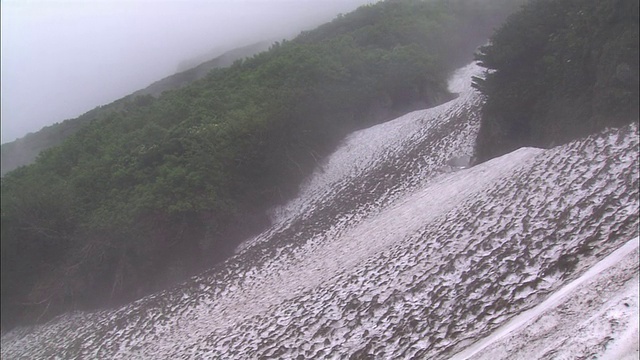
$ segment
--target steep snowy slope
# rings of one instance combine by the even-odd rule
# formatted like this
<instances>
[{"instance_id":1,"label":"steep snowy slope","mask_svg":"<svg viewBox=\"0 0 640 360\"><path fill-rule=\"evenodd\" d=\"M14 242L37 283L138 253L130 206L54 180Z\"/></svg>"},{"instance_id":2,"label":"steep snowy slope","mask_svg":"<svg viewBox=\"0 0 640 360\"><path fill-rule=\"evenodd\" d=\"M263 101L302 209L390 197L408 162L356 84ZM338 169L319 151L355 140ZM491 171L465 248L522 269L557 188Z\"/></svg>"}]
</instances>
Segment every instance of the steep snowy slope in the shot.
<instances>
[{"instance_id":1,"label":"steep snowy slope","mask_svg":"<svg viewBox=\"0 0 640 360\"><path fill-rule=\"evenodd\" d=\"M598 355L634 354L633 329L637 332L638 230L638 129L636 125L603 133L550 150L525 148L469 169L453 171L449 159L471 154L481 100L470 88L470 77L481 71L471 64L455 74L450 87L461 95L451 102L352 134L306 184L297 200L273 212L275 226L239 248L237 254L226 263L171 290L148 297L118 310L65 315L43 326L15 330L2 336L2 358L227 358L240 359L281 358L417 358L421 359L462 358L555 358L571 348L569 358Z\"/></svg>"}]
</instances>

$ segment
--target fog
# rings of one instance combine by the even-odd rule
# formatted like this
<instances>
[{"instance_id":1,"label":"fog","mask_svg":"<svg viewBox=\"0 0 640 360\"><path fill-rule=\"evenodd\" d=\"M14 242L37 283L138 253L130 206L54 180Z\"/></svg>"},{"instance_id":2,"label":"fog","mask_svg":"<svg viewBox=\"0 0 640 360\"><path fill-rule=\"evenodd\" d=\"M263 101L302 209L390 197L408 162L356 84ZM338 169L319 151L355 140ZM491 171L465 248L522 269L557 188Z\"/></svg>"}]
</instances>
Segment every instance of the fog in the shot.
<instances>
[{"instance_id":1,"label":"fog","mask_svg":"<svg viewBox=\"0 0 640 360\"><path fill-rule=\"evenodd\" d=\"M376 0L209 0L136 1L72 0L2 0L1 5L1 142L5 143L65 119L74 118L91 109L111 102L166 76L173 74L181 63L208 54L219 54L227 50L264 40L290 38L302 30L311 29L341 14Z\"/></svg>"}]
</instances>

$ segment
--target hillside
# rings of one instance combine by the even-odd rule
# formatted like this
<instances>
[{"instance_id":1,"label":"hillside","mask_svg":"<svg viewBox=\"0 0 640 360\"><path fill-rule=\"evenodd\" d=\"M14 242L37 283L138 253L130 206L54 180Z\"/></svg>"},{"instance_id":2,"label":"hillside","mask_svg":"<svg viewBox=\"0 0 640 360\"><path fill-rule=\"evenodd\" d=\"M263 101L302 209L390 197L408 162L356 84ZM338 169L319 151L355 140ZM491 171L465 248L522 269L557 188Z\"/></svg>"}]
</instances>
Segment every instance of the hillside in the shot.
<instances>
[{"instance_id":1,"label":"hillside","mask_svg":"<svg viewBox=\"0 0 640 360\"><path fill-rule=\"evenodd\" d=\"M83 126L103 117L110 112L119 111L145 101L145 94L156 97L167 91L181 88L196 80L203 78L210 70L230 66L234 61L249 57L268 49L270 42L262 42L231 50L210 60L206 61L191 69L184 70L153 83L147 87L108 104L96 108L74 119L69 119L44 128L36 132L28 134L24 137L1 145L1 163L0 175L3 176L8 172L20 167L33 163L41 152L62 143L65 139L74 134ZM143 97L137 99L138 95Z\"/></svg>"},{"instance_id":2,"label":"hillside","mask_svg":"<svg viewBox=\"0 0 640 360\"><path fill-rule=\"evenodd\" d=\"M267 210L294 197L303 181L313 172L350 132L386 121L412 110L434 106L451 99L445 80L455 67L470 60L476 47L485 42L492 30L517 5L512 1L431 1L406 0L382 2L362 7L291 41L274 44L269 50L224 69L214 69L205 77L177 90L166 91L157 98L147 95L123 103L116 109L100 109L100 114L59 145L42 153L34 164L8 173L2 180L2 323L4 327L41 321L66 311L92 309L130 302L207 269L232 255L238 243L270 226Z\"/></svg>"},{"instance_id":3,"label":"hillside","mask_svg":"<svg viewBox=\"0 0 640 360\"><path fill-rule=\"evenodd\" d=\"M468 66L474 51L514 8L514 2L400 0L366 6L257 55L157 97L143 95L117 111L105 113L58 146L44 152L34 164L9 173L2 179L2 358L230 358L469 359L638 358L640 194L640 134L637 112L637 71L630 68L637 59L637 4L626 0L533 0L506 20Z\"/></svg>"},{"instance_id":4,"label":"hillside","mask_svg":"<svg viewBox=\"0 0 640 360\"><path fill-rule=\"evenodd\" d=\"M591 0L537 0L530 2L495 32L490 44L481 48L476 58L490 71L485 80L478 80L475 85L487 98L480 133L476 143L478 161L484 161L524 146L547 147L563 144L602 130L607 127L617 127L638 121L640 108L640 12L638 0L607 1Z\"/></svg>"},{"instance_id":5,"label":"hillside","mask_svg":"<svg viewBox=\"0 0 640 360\"><path fill-rule=\"evenodd\" d=\"M637 354L638 292L639 132L637 124L604 131L551 149L524 148L470 168L455 170L449 160L471 153L480 122L481 96L471 88L471 76L480 76L481 68L472 64L458 71L450 83L450 90L460 94L456 99L431 109L418 111L351 134L303 186L298 197L273 211L273 226L239 247L236 255L219 266L169 290L152 295L119 309L65 314L45 325L19 328L2 335L2 358L170 358L418 358L423 359L596 357L612 359Z\"/></svg>"},{"instance_id":6,"label":"hillside","mask_svg":"<svg viewBox=\"0 0 640 360\"><path fill-rule=\"evenodd\" d=\"M198 65L153 83L146 88L132 93L130 97L149 95L157 97L166 91L178 89L204 77L212 70L231 66L236 61L251 57L261 52L268 50L273 42L269 41L264 41L231 50L211 60L205 61Z\"/></svg>"}]
</instances>

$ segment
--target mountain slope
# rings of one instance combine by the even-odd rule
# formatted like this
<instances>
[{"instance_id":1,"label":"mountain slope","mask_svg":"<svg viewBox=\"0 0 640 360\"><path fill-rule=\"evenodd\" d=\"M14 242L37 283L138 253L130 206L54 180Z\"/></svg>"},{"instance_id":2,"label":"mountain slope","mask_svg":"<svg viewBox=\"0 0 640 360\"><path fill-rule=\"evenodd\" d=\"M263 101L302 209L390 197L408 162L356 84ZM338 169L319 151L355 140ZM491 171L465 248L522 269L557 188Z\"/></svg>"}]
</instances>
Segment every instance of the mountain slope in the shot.
<instances>
[{"instance_id":1,"label":"mountain slope","mask_svg":"<svg viewBox=\"0 0 640 360\"><path fill-rule=\"evenodd\" d=\"M380 2L360 8L293 40L274 44L270 50L224 69L212 70L206 77L176 90L164 92L160 97L140 96L113 111L106 111L59 145L42 153L36 162L2 177L2 326L32 323L72 310L88 310L130 302L198 273L231 256L238 243L268 227L267 210L295 196L301 185L350 132L392 119L414 109L434 106L451 98L445 82L457 63L471 60L473 50L486 39L493 26L516 5L512 0L474 1L444 1L401 0Z\"/></svg>"},{"instance_id":2,"label":"mountain slope","mask_svg":"<svg viewBox=\"0 0 640 360\"><path fill-rule=\"evenodd\" d=\"M246 58L268 49L270 42L261 42L231 50L213 59L204 62L190 69L182 71L153 83L147 87L108 104L96 108L74 119L70 119L45 127L40 130L8 143L2 144L1 149L1 166L0 175L3 176L8 172L20 167L33 163L41 152L58 145L70 136L74 134L83 126L102 117L108 112L119 111L131 106L126 104L145 101L144 97L136 101L136 97L149 95L156 97L166 91L178 89L204 77L210 70L231 66L234 61Z\"/></svg>"},{"instance_id":3,"label":"mountain slope","mask_svg":"<svg viewBox=\"0 0 640 360\"><path fill-rule=\"evenodd\" d=\"M251 57L259 53L267 50L273 42L268 41L264 41L231 50L210 60L201 63L158 81L141 90L137 91L130 95L131 97L147 95L158 97L165 91L178 89L204 77L212 70L230 66L236 61Z\"/></svg>"},{"instance_id":4,"label":"mountain slope","mask_svg":"<svg viewBox=\"0 0 640 360\"><path fill-rule=\"evenodd\" d=\"M476 85L487 98L483 111L482 126L476 142L477 157L480 162L524 146L547 147L563 144L610 127L619 127L638 120L640 113L640 17L639 1L632 0L532 0L512 16L493 34L489 45L481 47L477 57L490 72L483 81L478 81Z\"/></svg>"},{"instance_id":5,"label":"mountain slope","mask_svg":"<svg viewBox=\"0 0 640 360\"><path fill-rule=\"evenodd\" d=\"M540 304L638 234L638 128L635 124L619 129L613 129L549 150L525 148L468 169L453 172L447 161L470 153L477 128L480 97L470 89L470 76L481 71L472 64L454 78L452 90L461 94L457 99L432 109L414 112L390 122L351 134L303 188L298 198L274 212L274 226L239 248L236 255L225 263L173 289L153 295L118 310L68 314L42 326L17 329L2 336L2 358L58 356L64 358L376 358L448 358L500 328L509 319ZM619 256L609 273L622 288L621 292L637 310L637 294L624 290L638 278L637 241L625 248L632 257ZM618 342L625 330L619 327L590 332L590 343ZM577 347L572 356L604 354L605 347ZM593 298L620 309L626 306L615 298L608 302L591 292ZM618 317L620 324L633 324L633 310ZM548 355L563 344L550 344ZM557 320L573 315L559 312Z\"/></svg>"}]
</instances>

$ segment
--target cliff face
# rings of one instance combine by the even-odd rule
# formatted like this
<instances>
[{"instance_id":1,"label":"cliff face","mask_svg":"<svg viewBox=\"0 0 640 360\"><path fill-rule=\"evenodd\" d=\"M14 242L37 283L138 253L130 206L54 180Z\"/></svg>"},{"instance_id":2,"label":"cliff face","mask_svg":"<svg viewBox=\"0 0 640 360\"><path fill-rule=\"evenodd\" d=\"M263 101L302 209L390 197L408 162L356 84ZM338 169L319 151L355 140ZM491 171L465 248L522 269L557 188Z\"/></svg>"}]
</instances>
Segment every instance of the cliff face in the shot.
<instances>
[{"instance_id":1,"label":"cliff face","mask_svg":"<svg viewBox=\"0 0 640 360\"><path fill-rule=\"evenodd\" d=\"M392 121L351 134L304 185L298 197L272 212L273 227L238 247L236 255L219 266L172 289L145 298L120 309L64 315L42 326L16 329L2 336L2 357L127 358L419 358L439 359L452 357L545 358L569 350L572 356L615 356L637 346L626 333L637 325L638 241L639 184L638 126L613 129L548 150L523 148L471 168L454 171L452 160L471 156L479 124L480 96L471 89L470 78L481 70L471 64L457 72L449 86L459 97L435 108L413 112ZM591 320L578 319L575 314L587 314Z\"/></svg>"}]
</instances>

